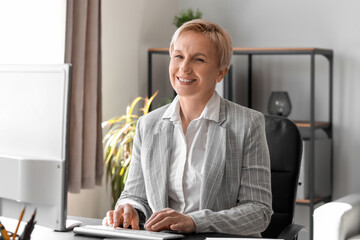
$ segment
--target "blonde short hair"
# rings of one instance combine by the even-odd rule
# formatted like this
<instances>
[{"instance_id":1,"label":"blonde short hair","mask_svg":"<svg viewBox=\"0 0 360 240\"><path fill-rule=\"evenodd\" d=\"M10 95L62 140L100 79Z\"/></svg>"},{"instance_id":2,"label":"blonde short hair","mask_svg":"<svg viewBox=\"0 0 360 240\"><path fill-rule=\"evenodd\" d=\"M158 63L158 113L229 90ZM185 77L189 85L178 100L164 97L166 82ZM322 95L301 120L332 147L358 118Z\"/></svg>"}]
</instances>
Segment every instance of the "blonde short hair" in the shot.
<instances>
[{"instance_id":1,"label":"blonde short hair","mask_svg":"<svg viewBox=\"0 0 360 240\"><path fill-rule=\"evenodd\" d=\"M230 35L226 31L216 24L206 20L202 19L195 19L184 23L181 27L176 30L172 38L169 51L171 56L172 49L173 51L174 44L181 34L185 32L192 31L203 34L205 36L216 45L219 58L219 65L221 69L229 67L231 61L233 48L232 50L232 41Z\"/></svg>"}]
</instances>

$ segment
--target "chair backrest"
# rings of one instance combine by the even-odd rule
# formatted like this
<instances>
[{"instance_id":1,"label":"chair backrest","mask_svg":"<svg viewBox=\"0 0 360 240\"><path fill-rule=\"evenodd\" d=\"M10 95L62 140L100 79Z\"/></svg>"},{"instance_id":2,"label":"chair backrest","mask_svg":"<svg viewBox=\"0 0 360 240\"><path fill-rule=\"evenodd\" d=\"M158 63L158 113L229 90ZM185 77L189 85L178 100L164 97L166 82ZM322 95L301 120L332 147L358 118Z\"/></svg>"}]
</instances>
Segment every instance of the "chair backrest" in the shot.
<instances>
[{"instance_id":1,"label":"chair backrest","mask_svg":"<svg viewBox=\"0 0 360 240\"><path fill-rule=\"evenodd\" d=\"M294 210L295 206L297 189L302 153L302 139L299 131L296 125L290 120L283 117L266 115L265 117L266 133L270 156L271 165L272 195L273 202L272 204L274 213L268 227L262 234L263 237L274 238L278 237L282 230L289 225L293 223Z\"/></svg>"}]
</instances>

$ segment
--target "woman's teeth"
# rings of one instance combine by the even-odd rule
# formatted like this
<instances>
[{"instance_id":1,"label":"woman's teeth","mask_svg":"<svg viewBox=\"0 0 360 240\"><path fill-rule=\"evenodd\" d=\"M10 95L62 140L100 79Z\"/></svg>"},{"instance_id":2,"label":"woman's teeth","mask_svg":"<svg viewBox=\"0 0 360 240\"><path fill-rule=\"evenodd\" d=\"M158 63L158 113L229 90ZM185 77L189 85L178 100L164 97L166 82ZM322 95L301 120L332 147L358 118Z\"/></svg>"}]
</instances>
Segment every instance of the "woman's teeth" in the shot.
<instances>
[{"instance_id":1,"label":"woman's teeth","mask_svg":"<svg viewBox=\"0 0 360 240\"><path fill-rule=\"evenodd\" d=\"M187 79L179 78L178 77L179 81L186 83L192 82L196 80L191 79Z\"/></svg>"}]
</instances>

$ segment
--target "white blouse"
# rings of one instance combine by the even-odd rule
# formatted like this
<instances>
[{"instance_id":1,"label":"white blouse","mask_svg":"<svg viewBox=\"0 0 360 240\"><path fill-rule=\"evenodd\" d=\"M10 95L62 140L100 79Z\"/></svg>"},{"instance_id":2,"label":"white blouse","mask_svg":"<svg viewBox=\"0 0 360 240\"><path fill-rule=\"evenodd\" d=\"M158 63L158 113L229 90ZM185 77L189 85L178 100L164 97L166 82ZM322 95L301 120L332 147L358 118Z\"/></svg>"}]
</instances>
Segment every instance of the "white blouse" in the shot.
<instances>
[{"instance_id":1,"label":"white blouse","mask_svg":"<svg viewBox=\"0 0 360 240\"><path fill-rule=\"evenodd\" d=\"M180 106L178 96L177 96L164 114L163 118L170 118L174 125L173 139L168 180L169 180L169 207L183 213L189 213L199 210L200 196L200 190L203 168L205 159L204 159L206 148L207 135L209 123L211 121L219 122L220 100L219 95L215 92L208 102L200 116L196 119L192 120L188 126L186 133L185 135L183 131L180 115Z\"/></svg>"}]
</instances>

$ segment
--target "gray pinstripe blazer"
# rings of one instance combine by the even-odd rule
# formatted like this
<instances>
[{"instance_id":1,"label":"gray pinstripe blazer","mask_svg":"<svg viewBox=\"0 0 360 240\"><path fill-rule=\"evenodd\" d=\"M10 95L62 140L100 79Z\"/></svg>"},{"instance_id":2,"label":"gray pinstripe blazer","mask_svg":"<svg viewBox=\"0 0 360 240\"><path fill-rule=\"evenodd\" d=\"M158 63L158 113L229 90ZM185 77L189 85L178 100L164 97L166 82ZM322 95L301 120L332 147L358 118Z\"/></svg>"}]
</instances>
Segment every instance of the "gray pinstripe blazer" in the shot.
<instances>
[{"instance_id":1,"label":"gray pinstripe blazer","mask_svg":"<svg viewBox=\"0 0 360 240\"><path fill-rule=\"evenodd\" d=\"M200 210L189 214L195 222L197 232L220 232L244 235L254 234L258 237L260 232L264 231L269 223L272 213L272 203L269 154L266 139L264 118L261 113L241 106L221 98L219 122L211 121L209 125L205 156L204 171L202 178L200 194ZM132 160L126 185L117 204L128 202L141 211L149 218L152 213L168 207L168 174L174 124L168 119L163 119L163 115L168 105L151 112L139 119L134 143Z\"/></svg>"}]
</instances>

